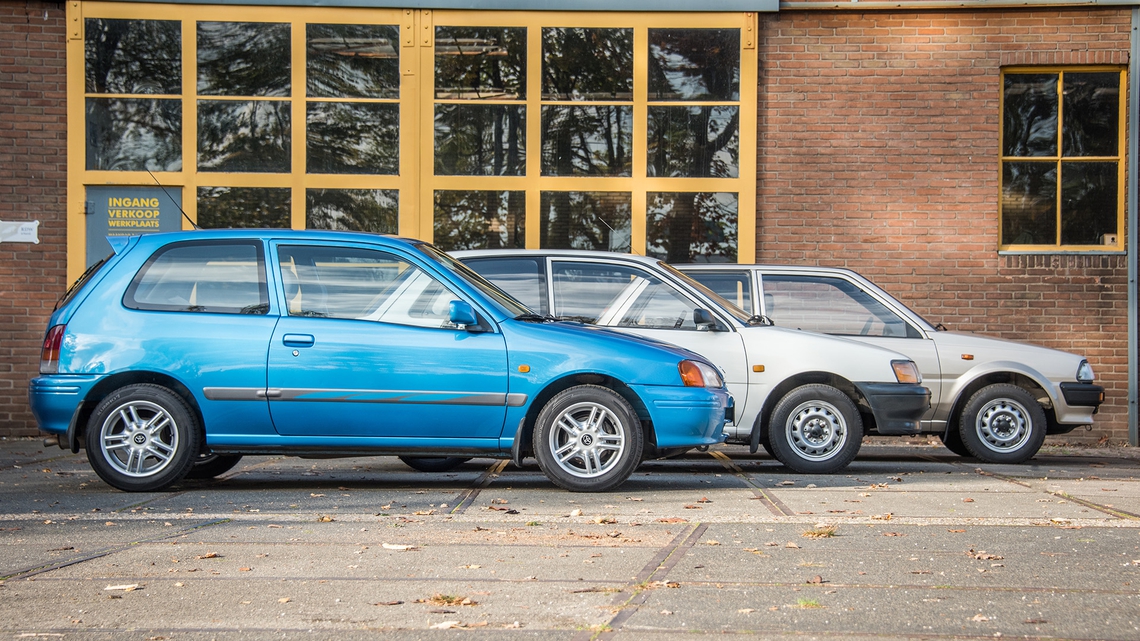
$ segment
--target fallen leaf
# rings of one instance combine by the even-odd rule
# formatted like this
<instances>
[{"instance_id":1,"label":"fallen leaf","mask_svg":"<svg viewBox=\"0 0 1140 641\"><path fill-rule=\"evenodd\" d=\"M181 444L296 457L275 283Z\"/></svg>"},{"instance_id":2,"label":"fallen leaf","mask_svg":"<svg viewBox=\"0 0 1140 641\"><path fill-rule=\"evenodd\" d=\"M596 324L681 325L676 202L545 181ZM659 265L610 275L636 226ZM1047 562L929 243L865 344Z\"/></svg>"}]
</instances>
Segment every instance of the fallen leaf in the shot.
<instances>
[{"instance_id":1,"label":"fallen leaf","mask_svg":"<svg viewBox=\"0 0 1140 641\"><path fill-rule=\"evenodd\" d=\"M703 497L699 499L698 498L697 503L710 503L713 501L705 497Z\"/></svg>"},{"instance_id":2,"label":"fallen leaf","mask_svg":"<svg viewBox=\"0 0 1140 641\"><path fill-rule=\"evenodd\" d=\"M215 552L208 552L203 555L196 556L195 559L200 560L204 559L223 558Z\"/></svg>"},{"instance_id":3,"label":"fallen leaf","mask_svg":"<svg viewBox=\"0 0 1140 641\"><path fill-rule=\"evenodd\" d=\"M451 629L460 627L459 621L446 621L430 626L430 629Z\"/></svg>"},{"instance_id":4,"label":"fallen leaf","mask_svg":"<svg viewBox=\"0 0 1140 641\"><path fill-rule=\"evenodd\" d=\"M737 613L746 614L748 614L756 611L755 609L749 608L743 608L737 610Z\"/></svg>"},{"instance_id":5,"label":"fallen leaf","mask_svg":"<svg viewBox=\"0 0 1140 641\"><path fill-rule=\"evenodd\" d=\"M684 506L684 509L695 510L703 509L701 507L693 504L689 504Z\"/></svg>"},{"instance_id":6,"label":"fallen leaf","mask_svg":"<svg viewBox=\"0 0 1140 641\"><path fill-rule=\"evenodd\" d=\"M970 498L964 498L963 501L965 503L970 503L974 502L974 499Z\"/></svg>"},{"instance_id":7,"label":"fallen leaf","mask_svg":"<svg viewBox=\"0 0 1140 641\"><path fill-rule=\"evenodd\" d=\"M284 603L288 603L292 600L288 597L278 598L278 602L284 604Z\"/></svg>"},{"instance_id":8,"label":"fallen leaf","mask_svg":"<svg viewBox=\"0 0 1140 641\"><path fill-rule=\"evenodd\" d=\"M967 531L964 529L949 529L948 532L953 533L963 533Z\"/></svg>"},{"instance_id":9,"label":"fallen leaf","mask_svg":"<svg viewBox=\"0 0 1140 641\"><path fill-rule=\"evenodd\" d=\"M104 588L104 591L120 591L129 592L141 589L140 584L136 584L114 585L109 585Z\"/></svg>"},{"instance_id":10,"label":"fallen leaf","mask_svg":"<svg viewBox=\"0 0 1140 641\"><path fill-rule=\"evenodd\" d=\"M687 519L682 518L678 517L667 517L665 518L660 518L656 519L656 522L663 523L674 523L672 524L680 523L684 523L688 522Z\"/></svg>"},{"instance_id":11,"label":"fallen leaf","mask_svg":"<svg viewBox=\"0 0 1140 641\"><path fill-rule=\"evenodd\" d=\"M976 551L972 548L966 552L966 555L977 560L1002 560L1005 558L998 555L990 554L985 551Z\"/></svg>"},{"instance_id":12,"label":"fallen leaf","mask_svg":"<svg viewBox=\"0 0 1140 641\"><path fill-rule=\"evenodd\" d=\"M874 515L870 517L872 520L880 520L889 521L893 518L893 513L889 513Z\"/></svg>"},{"instance_id":13,"label":"fallen leaf","mask_svg":"<svg viewBox=\"0 0 1140 641\"><path fill-rule=\"evenodd\" d=\"M396 601L378 602L372 605L379 606L391 606L400 605L405 602L397 600Z\"/></svg>"},{"instance_id":14,"label":"fallen leaf","mask_svg":"<svg viewBox=\"0 0 1140 641\"><path fill-rule=\"evenodd\" d=\"M882 534L883 536L892 537L902 537L906 536L906 534L897 532L883 532Z\"/></svg>"},{"instance_id":15,"label":"fallen leaf","mask_svg":"<svg viewBox=\"0 0 1140 641\"><path fill-rule=\"evenodd\" d=\"M239 568L239 571L244 572L248 572L252 570L252 568L248 567Z\"/></svg>"},{"instance_id":16,"label":"fallen leaf","mask_svg":"<svg viewBox=\"0 0 1140 641\"><path fill-rule=\"evenodd\" d=\"M979 613L970 619L973 621L978 622L980 622L988 621L991 620L987 617Z\"/></svg>"},{"instance_id":17,"label":"fallen leaf","mask_svg":"<svg viewBox=\"0 0 1140 641\"><path fill-rule=\"evenodd\" d=\"M402 551L416 550L418 548L414 545L398 544L391 544L386 542L382 543L382 547L389 550Z\"/></svg>"},{"instance_id":18,"label":"fallen leaf","mask_svg":"<svg viewBox=\"0 0 1140 641\"><path fill-rule=\"evenodd\" d=\"M331 516L327 515L321 515L323 516L318 517L317 521L320 522L332 522L336 520Z\"/></svg>"},{"instance_id":19,"label":"fallen leaf","mask_svg":"<svg viewBox=\"0 0 1140 641\"><path fill-rule=\"evenodd\" d=\"M569 515L571 517L577 517L582 516L583 513L581 509L576 509L572 511L571 511Z\"/></svg>"},{"instance_id":20,"label":"fallen leaf","mask_svg":"<svg viewBox=\"0 0 1140 641\"><path fill-rule=\"evenodd\" d=\"M1026 624L1043 624L1048 623L1048 620L1035 618L1033 619L1028 619L1023 622Z\"/></svg>"},{"instance_id":21,"label":"fallen leaf","mask_svg":"<svg viewBox=\"0 0 1140 641\"><path fill-rule=\"evenodd\" d=\"M826 582L819 574L806 581L809 584L822 584Z\"/></svg>"},{"instance_id":22,"label":"fallen leaf","mask_svg":"<svg viewBox=\"0 0 1140 641\"><path fill-rule=\"evenodd\" d=\"M715 546L719 546L720 542L716 540L708 540L704 543L706 543L706 545Z\"/></svg>"},{"instance_id":23,"label":"fallen leaf","mask_svg":"<svg viewBox=\"0 0 1140 641\"><path fill-rule=\"evenodd\" d=\"M797 543L791 542L790 541L785 544L785 548L794 549L798 549L801 547L796 544Z\"/></svg>"}]
</instances>

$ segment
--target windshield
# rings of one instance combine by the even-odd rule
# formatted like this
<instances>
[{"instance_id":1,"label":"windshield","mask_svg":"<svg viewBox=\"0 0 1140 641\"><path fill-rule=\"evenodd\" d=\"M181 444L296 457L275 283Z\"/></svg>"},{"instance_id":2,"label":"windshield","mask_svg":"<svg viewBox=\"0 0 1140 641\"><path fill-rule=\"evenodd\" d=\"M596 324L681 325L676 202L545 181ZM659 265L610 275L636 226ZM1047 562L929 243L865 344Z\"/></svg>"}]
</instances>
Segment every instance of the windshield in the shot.
<instances>
[{"instance_id":1,"label":"windshield","mask_svg":"<svg viewBox=\"0 0 1140 641\"><path fill-rule=\"evenodd\" d=\"M511 316L532 315L534 312L498 287L465 265L444 252L433 246L425 243L417 245L417 248L471 285L497 304Z\"/></svg>"},{"instance_id":2,"label":"windshield","mask_svg":"<svg viewBox=\"0 0 1140 641\"><path fill-rule=\"evenodd\" d=\"M658 261L657 265L672 275L678 280L688 285L710 299L728 313L741 323L746 325L750 324L751 315L741 309L733 303L720 296L710 289L667 263Z\"/></svg>"}]
</instances>

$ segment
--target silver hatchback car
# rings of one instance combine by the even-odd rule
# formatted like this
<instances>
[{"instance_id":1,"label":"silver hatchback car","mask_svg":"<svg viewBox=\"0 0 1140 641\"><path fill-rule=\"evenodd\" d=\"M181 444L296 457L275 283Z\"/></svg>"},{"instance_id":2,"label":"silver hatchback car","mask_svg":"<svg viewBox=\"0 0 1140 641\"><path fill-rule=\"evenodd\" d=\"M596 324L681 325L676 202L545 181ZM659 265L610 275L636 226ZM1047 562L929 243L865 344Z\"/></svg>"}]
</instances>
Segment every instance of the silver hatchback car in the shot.
<instances>
[{"instance_id":1,"label":"silver hatchback car","mask_svg":"<svg viewBox=\"0 0 1140 641\"><path fill-rule=\"evenodd\" d=\"M940 435L944 444L955 453L989 462L1012 463L1026 461L1037 452L1047 435L1063 434L1091 422L1104 397L1104 388L1095 384L1092 368L1084 357L1039 346L951 331L929 322L859 274L840 268L757 265L694 264L676 267L750 313L767 316L780 326L843 336L904 353L918 364L925 385L932 391L932 407L922 419L923 431Z\"/></svg>"}]
</instances>

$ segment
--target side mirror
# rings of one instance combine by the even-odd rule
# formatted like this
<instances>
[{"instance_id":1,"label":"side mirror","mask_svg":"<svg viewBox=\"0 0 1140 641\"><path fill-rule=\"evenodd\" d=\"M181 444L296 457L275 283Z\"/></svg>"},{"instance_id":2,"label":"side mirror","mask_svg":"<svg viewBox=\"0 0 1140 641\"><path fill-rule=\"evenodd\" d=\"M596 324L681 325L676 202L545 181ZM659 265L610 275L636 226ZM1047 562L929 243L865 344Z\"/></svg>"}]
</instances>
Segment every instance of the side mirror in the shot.
<instances>
[{"instance_id":1,"label":"side mirror","mask_svg":"<svg viewBox=\"0 0 1140 641\"><path fill-rule=\"evenodd\" d=\"M459 300L454 300L449 302L449 321L460 328L463 329L478 325L478 323L474 309L469 303Z\"/></svg>"},{"instance_id":2,"label":"side mirror","mask_svg":"<svg viewBox=\"0 0 1140 641\"><path fill-rule=\"evenodd\" d=\"M717 326L716 320L708 310L701 308L697 308L693 310L693 320L698 331L715 331Z\"/></svg>"}]
</instances>

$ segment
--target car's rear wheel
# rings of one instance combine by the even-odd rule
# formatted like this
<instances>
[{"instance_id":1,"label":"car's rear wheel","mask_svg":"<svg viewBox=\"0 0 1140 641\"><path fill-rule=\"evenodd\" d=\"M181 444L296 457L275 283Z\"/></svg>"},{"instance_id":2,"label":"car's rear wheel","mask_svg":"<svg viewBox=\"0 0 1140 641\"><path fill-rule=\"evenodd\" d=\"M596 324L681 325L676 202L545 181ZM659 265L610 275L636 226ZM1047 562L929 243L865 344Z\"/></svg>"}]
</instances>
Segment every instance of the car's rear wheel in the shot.
<instances>
[{"instance_id":1,"label":"car's rear wheel","mask_svg":"<svg viewBox=\"0 0 1140 641\"><path fill-rule=\"evenodd\" d=\"M155 491L168 487L185 477L197 458L201 433L197 419L183 399L167 388L150 384L136 384L120 388L103 399L96 407L88 422L85 435L87 456L95 472L107 483L123 491Z\"/></svg>"},{"instance_id":2,"label":"car's rear wheel","mask_svg":"<svg viewBox=\"0 0 1140 641\"><path fill-rule=\"evenodd\" d=\"M641 461L644 444L642 429L636 413L624 398L608 388L590 385L582 385L565 390L552 398L539 413L533 433L535 456L545 475L558 486L577 492L598 492L613 489L626 480Z\"/></svg>"},{"instance_id":3,"label":"car's rear wheel","mask_svg":"<svg viewBox=\"0 0 1140 641\"><path fill-rule=\"evenodd\" d=\"M1018 463L1026 461L1036 454L1044 441L1047 427L1045 413L1032 394L1020 387L1010 384L994 384L983 388L971 396L963 410L960 422L959 434L967 450L982 461L994 463Z\"/></svg>"},{"instance_id":4,"label":"car's rear wheel","mask_svg":"<svg viewBox=\"0 0 1140 641\"><path fill-rule=\"evenodd\" d=\"M399 459L410 467L420 472L435 473L440 473L449 471L458 466L470 460L470 457L416 457L400 456Z\"/></svg>"},{"instance_id":5,"label":"car's rear wheel","mask_svg":"<svg viewBox=\"0 0 1140 641\"><path fill-rule=\"evenodd\" d=\"M846 467L859 451L862 437L862 420L853 401L837 388L823 384L809 384L793 389L780 400L773 411L767 440L775 457L786 466L797 472L818 474L836 472Z\"/></svg>"},{"instance_id":6,"label":"car's rear wheel","mask_svg":"<svg viewBox=\"0 0 1140 641\"><path fill-rule=\"evenodd\" d=\"M230 470L242 460L242 454L220 454L213 452L207 452L198 456L186 477L190 479L207 479L214 478Z\"/></svg>"}]
</instances>

